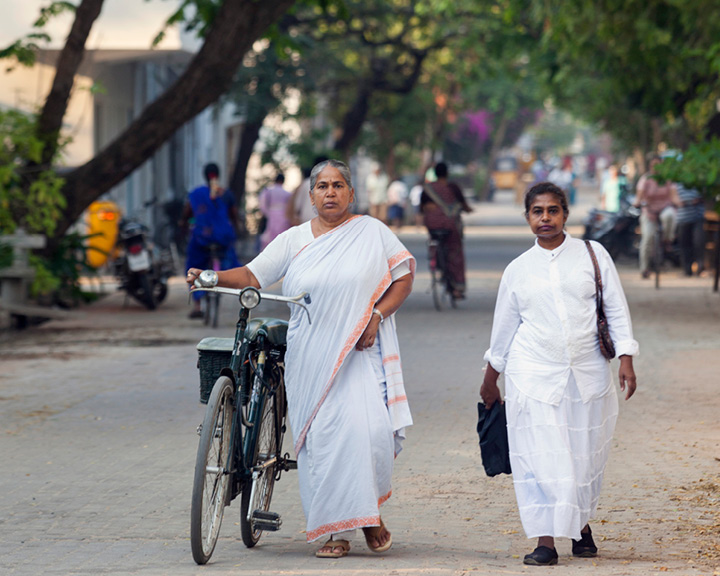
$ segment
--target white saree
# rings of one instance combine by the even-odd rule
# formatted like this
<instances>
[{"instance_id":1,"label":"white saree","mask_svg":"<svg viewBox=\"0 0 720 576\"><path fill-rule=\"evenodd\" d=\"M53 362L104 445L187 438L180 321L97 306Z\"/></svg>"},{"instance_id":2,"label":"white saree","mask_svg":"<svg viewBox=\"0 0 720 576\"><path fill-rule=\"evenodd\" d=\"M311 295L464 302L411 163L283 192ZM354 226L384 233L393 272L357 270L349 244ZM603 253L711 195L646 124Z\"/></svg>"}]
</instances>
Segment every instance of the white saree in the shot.
<instances>
[{"instance_id":1,"label":"white saree","mask_svg":"<svg viewBox=\"0 0 720 576\"><path fill-rule=\"evenodd\" d=\"M382 322L377 337L386 382L379 385L373 365L376 348L359 351L354 347L369 321L375 304L392 282L392 270L405 261L414 275L414 258L386 226L372 218L363 216L353 218L309 243L292 259L283 282L283 293L290 295L308 292L312 299L309 309L312 325L300 308L293 309L290 321L286 359L286 381L289 415L297 454L301 497L307 521L307 540L312 541L327 535L380 523L379 505L390 496L392 467L398 447L395 443L412 420L404 389L394 315Z\"/></svg>"}]
</instances>

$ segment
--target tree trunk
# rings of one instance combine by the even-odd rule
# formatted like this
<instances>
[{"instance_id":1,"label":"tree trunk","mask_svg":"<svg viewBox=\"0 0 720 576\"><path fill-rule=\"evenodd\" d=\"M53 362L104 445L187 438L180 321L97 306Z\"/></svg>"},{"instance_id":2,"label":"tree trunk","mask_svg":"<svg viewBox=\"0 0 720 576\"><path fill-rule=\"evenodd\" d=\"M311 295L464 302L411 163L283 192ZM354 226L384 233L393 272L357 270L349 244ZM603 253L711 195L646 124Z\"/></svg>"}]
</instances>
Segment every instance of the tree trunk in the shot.
<instances>
[{"instance_id":1,"label":"tree trunk","mask_svg":"<svg viewBox=\"0 0 720 576\"><path fill-rule=\"evenodd\" d=\"M492 144L489 154L487 176L482 193L482 200L484 201L488 199L490 195L490 186L491 178L495 162L503 146L508 123L508 119L503 109L500 118L500 122L493 135Z\"/></svg>"},{"instance_id":2,"label":"tree trunk","mask_svg":"<svg viewBox=\"0 0 720 576\"><path fill-rule=\"evenodd\" d=\"M41 163L44 167L49 168L58 148L58 138L74 82L75 76L83 58L87 38L94 23L100 14L104 0L83 0L75 12L75 18L65 44L59 55L56 65L56 71L52 86L39 117L37 127L37 134L44 143Z\"/></svg>"},{"instance_id":3,"label":"tree trunk","mask_svg":"<svg viewBox=\"0 0 720 576\"><path fill-rule=\"evenodd\" d=\"M244 227L245 222L244 218L246 210L246 176L248 164L254 149L255 144L259 138L260 133L263 123L263 119L244 124L240 137L240 142L237 150L233 172L229 185L235 197L237 204L241 211L240 224L243 228L240 233L244 235L246 231Z\"/></svg>"},{"instance_id":4,"label":"tree trunk","mask_svg":"<svg viewBox=\"0 0 720 576\"><path fill-rule=\"evenodd\" d=\"M64 190L67 200L67 206L55 232L56 237L62 236L91 203L120 182L141 165L180 127L218 99L228 89L245 53L256 39L292 5L296 0L264 0L260 2L248 2L244 0L226 0L221 7L201 49L180 78L164 93L144 110L138 118L115 140L90 161L67 175Z\"/></svg>"},{"instance_id":5,"label":"tree trunk","mask_svg":"<svg viewBox=\"0 0 720 576\"><path fill-rule=\"evenodd\" d=\"M358 92L354 103L343 119L342 130L340 136L336 141L334 145L334 150L340 152L344 159L348 158L350 149L352 144L358 136L367 117L370 101L371 92L369 88L369 82L364 79L361 79Z\"/></svg>"}]
</instances>

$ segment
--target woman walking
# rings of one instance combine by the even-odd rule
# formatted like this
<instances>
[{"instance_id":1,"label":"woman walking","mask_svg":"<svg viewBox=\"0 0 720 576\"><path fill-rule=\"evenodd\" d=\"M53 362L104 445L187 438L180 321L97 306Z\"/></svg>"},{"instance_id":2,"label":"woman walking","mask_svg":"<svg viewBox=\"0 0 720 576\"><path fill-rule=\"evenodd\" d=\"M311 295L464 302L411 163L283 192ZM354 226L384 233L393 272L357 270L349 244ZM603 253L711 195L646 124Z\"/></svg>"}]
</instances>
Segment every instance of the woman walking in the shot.
<instances>
[{"instance_id":1,"label":"woman walking","mask_svg":"<svg viewBox=\"0 0 720 576\"><path fill-rule=\"evenodd\" d=\"M592 557L598 553L588 522L596 513L603 475L618 413L618 403L609 362L600 353L597 333L594 268L587 246L563 230L568 216L568 202L562 189L545 181L532 187L525 196L525 217L536 238L535 245L508 265L500 282L489 348L484 357L488 363L480 394L487 407L502 399L496 382L500 373L505 372L505 395L511 467L521 520L528 538L538 538L537 548L523 559L526 565L552 565L559 561L554 538L571 538L573 556ZM638 353L638 343L634 340L628 307L613 261L599 243L592 242L602 278L604 308L619 361L619 385L628 400L637 388L632 357Z\"/></svg>"},{"instance_id":2,"label":"woman walking","mask_svg":"<svg viewBox=\"0 0 720 576\"><path fill-rule=\"evenodd\" d=\"M354 530L362 528L368 548L377 553L388 551L393 541L380 516L379 506L391 496L391 476L395 457L400 451L405 428L413 423L404 389L394 315L411 291L416 261L385 224L374 218L354 215L349 210L355 196L349 169L341 161L329 160L315 165L310 176L310 195L318 216L277 236L248 266L219 272L219 286L266 288L283 278L284 294L310 293L313 301L308 305L312 325L301 311L292 310L288 328L285 378L290 419L297 457L301 498L307 521L306 540L328 539L315 555L322 558L337 558L347 555ZM201 270L189 269L187 282L192 283Z\"/></svg>"}]
</instances>

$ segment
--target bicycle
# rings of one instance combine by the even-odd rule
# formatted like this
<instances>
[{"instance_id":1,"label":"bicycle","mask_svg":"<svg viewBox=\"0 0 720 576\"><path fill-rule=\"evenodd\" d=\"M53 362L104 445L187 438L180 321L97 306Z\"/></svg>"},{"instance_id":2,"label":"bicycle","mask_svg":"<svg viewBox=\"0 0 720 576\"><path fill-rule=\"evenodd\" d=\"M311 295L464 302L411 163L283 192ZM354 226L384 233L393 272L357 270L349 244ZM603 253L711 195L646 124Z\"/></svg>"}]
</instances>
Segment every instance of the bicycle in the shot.
<instances>
[{"instance_id":1,"label":"bicycle","mask_svg":"<svg viewBox=\"0 0 720 576\"><path fill-rule=\"evenodd\" d=\"M431 276L431 285L430 289L432 293L434 305L436 310L440 311L449 304L452 308L457 308L457 302L454 293L455 293L452 282L447 270L447 263L448 259L446 241L450 234L450 230L438 229L429 230L430 237L428 241L428 257Z\"/></svg>"},{"instance_id":2,"label":"bicycle","mask_svg":"<svg viewBox=\"0 0 720 576\"><path fill-rule=\"evenodd\" d=\"M250 318L250 311L266 300L289 303L301 306L311 320L305 304L310 304L309 294L287 297L261 293L253 287L238 289L217 287L217 273L206 269L195 282L195 289L213 293L229 294L239 298L240 310L234 339L226 338L204 339L198 346L200 357L198 363L201 373L201 402L203 376L217 376L210 391L203 423L197 428L200 436L195 468L191 505L190 539L193 558L198 565L207 563L215 549L225 508L240 495L240 524L242 540L248 548L255 546L264 531L277 531L281 525L280 515L269 510L275 482L279 480L283 472L298 468L288 453L281 455L287 409L284 382L284 356L286 348L287 321L274 318ZM203 361L203 342L214 341L204 348L212 351Z\"/></svg>"},{"instance_id":3,"label":"bicycle","mask_svg":"<svg viewBox=\"0 0 720 576\"><path fill-rule=\"evenodd\" d=\"M219 315L220 293L212 292L208 292L204 295L202 304L203 314L203 321L206 326L212 324L213 329L218 327ZM222 270L222 265L225 255L225 248L218 244L213 243L207 247L208 259L210 269L216 272Z\"/></svg>"}]
</instances>

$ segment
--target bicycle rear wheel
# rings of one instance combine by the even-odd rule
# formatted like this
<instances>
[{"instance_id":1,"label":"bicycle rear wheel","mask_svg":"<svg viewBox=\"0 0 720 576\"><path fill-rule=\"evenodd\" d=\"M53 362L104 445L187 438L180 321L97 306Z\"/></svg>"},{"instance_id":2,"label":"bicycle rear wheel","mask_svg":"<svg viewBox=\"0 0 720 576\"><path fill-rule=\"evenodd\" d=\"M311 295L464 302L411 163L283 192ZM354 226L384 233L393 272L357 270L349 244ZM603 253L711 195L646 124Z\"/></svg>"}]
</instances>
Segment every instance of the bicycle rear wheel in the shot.
<instances>
[{"instance_id":1,"label":"bicycle rear wheel","mask_svg":"<svg viewBox=\"0 0 720 576\"><path fill-rule=\"evenodd\" d=\"M225 507L228 502L228 491L231 474L227 468L232 447L232 427L235 411L233 403L234 385L228 377L221 376L216 382L211 393L203 422L196 461L191 506L191 546L193 557L197 564L205 564L210 559L217 541Z\"/></svg>"},{"instance_id":2,"label":"bicycle rear wheel","mask_svg":"<svg viewBox=\"0 0 720 576\"><path fill-rule=\"evenodd\" d=\"M447 249L444 243L438 246L437 268L438 276L438 291L440 302L440 309L449 307L456 308L457 306L453 293L453 286L448 273L447 264L448 260L447 255Z\"/></svg>"},{"instance_id":3,"label":"bicycle rear wheel","mask_svg":"<svg viewBox=\"0 0 720 576\"><path fill-rule=\"evenodd\" d=\"M431 268L431 289L434 307L438 311L442 311L443 307L443 294L444 290L442 274L437 268Z\"/></svg>"},{"instance_id":4,"label":"bicycle rear wheel","mask_svg":"<svg viewBox=\"0 0 720 576\"><path fill-rule=\"evenodd\" d=\"M275 482L277 466L281 455L283 432L283 422L285 414L284 389L281 385L276 388L274 393L267 393L261 396L263 404L261 410L261 415L257 423L258 428L255 449L250 469L253 473L253 482L242 492L241 503L241 533L244 544L249 548L255 546L261 537L263 530L256 525L253 519L253 515L256 511L268 512ZM270 388L274 388L274 383L269 381Z\"/></svg>"}]
</instances>

